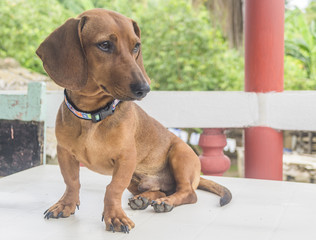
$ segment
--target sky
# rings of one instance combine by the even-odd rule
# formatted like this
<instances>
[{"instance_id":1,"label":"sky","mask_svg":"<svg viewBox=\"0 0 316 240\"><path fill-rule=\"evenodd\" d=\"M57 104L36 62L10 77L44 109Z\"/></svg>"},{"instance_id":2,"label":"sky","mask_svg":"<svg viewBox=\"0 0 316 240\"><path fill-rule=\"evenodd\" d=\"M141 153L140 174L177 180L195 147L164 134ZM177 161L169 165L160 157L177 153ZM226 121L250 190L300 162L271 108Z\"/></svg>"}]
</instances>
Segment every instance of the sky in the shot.
<instances>
[{"instance_id":1,"label":"sky","mask_svg":"<svg viewBox=\"0 0 316 240\"><path fill-rule=\"evenodd\" d=\"M306 7L311 0L290 0L289 2L291 6L296 6L301 9L307 8Z\"/></svg>"}]
</instances>

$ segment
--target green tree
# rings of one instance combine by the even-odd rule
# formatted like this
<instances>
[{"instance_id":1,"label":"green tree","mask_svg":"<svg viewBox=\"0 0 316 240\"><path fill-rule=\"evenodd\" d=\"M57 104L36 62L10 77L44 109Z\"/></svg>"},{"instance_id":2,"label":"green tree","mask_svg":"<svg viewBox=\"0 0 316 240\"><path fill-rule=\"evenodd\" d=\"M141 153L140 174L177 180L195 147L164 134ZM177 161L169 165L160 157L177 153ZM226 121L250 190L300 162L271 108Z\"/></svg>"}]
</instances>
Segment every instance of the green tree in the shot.
<instances>
[{"instance_id":1,"label":"green tree","mask_svg":"<svg viewBox=\"0 0 316 240\"><path fill-rule=\"evenodd\" d=\"M137 21L142 31L142 42L143 56L146 69L153 82L152 89L167 90L242 90L243 78L243 59L239 52L228 48L228 44L220 30L212 25L208 12L204 6L194 10L189 0L45 0L41 1L33 0L1 0L0 5L0 57L10 56L15 58L25 67L43 73L42 63L36 55L35 51L40 43L52 31L70 17L74 17L85 10L97 7L110 9L121 13Z\"/></svg>"},{"instance_id":2,"label":"green tree","mask_svg":"<svg viewBox=\"0 0 316 240\"><path fill-rule=\"evenodd\" d=\"M204 3L209 12L211 17L213 26L219 25L222 32L228 42L229 47L232 48L242 49L243 45L243 24L244 20L243 11L243 0L192 0L193 7L197 7Z\"/></svg>"},{"instance_id":3,"label":"green tree","mask_svg":"<svg viewBox=\"0 0 316 240\"><path fill-rule=\"evenodd\" d=\"M286 88L293 89L315 89L316 85L316 27L315 20L311 20L311 22L308 22L307 17L308 16L301 11L302 10L297 9L288 11L287 10L285 18L285 55L286 53L285 62L285 82ZM292 65L293 68L287 67L288 65Z\"/></svg>"},{"instance_id":4,"label":"green tree","mask_svg":"<svg viewBox=\"0 0 316 240\"><path fill-rule=\"evenodd\" d=\"M153 89L172 90L241 90L243 82L243 59L237 51L229 49L228 45L219 29L214 27L210 23L210 17L205 7L201 5L198 11L193 8L190 1L166 1L162 4L158 4L157 1L148 1L143 10L146 14L139 15L139 22L142 29L143 43L143 51L146 67L150 77L154 80L153 85Z\"/></svg>"},{"instance_id":5,"label":"green tree","mask_svg":"<svg viewBox=\"0 0 316 240\"><path fill-rule=\"evenodd\" d=\"M35 71L44 73L41 62L35 54L35 51L42 40L63 21L67 19L72 14L67 11L55 0L38 1L36 0L21 1L15 0L0 0L0 57L12 57L16 59L24 66Z\"/></svg>"}]
</instances>

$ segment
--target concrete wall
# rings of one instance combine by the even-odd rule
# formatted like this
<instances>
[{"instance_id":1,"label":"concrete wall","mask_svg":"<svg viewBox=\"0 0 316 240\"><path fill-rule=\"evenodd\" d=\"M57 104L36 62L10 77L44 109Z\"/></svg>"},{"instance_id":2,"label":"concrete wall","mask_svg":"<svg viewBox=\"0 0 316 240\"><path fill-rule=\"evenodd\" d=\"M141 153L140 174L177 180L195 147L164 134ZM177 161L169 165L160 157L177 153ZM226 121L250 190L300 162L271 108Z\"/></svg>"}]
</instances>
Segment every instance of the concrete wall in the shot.
<instances>
[{"instance_id":1,"label":"concrete wall","mask_svg":"<svg viewBox=\"0 0 316 240\"><path fill-rule=\"evenodd\" d=\"M225 92L196 92L190 91L186 92L172 91L152 91L141 101L135 102L139 105L150 115L159 121L166 127L193 128L191 127L210 128L243 128L253 126L265 126L281 130L293 130L316 131L316 91L287 91L278 93ZM63 100L63 93L60 91L49 91L47 94L47 126L53 127L58 109Z\"/></svg>"}]
</instances>

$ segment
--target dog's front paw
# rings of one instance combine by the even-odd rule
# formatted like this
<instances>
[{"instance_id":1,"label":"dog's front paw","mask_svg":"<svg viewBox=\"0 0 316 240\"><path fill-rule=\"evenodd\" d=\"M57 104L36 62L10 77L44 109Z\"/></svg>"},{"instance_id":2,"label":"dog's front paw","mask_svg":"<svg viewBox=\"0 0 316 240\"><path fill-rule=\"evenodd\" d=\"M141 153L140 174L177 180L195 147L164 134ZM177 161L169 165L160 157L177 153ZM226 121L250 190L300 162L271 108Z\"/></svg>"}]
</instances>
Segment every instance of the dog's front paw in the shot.
<instances>
[{"instance_id":1,"label":"dog's front paw","mask_svg":"<svg viewBox=\"0 0 316 240\"><path fill-rule=\"evenodd\" d=\"M143 210L147 208L150 204L150 202L147 198L140 196L135 196L134 198L130 198L129 201L128 205L134 210Z\"/></svg>"},{"instance_id":2,"label":"dog's front paw","mask_svg":"<svg viewBox=\"0 0 316 240\"><path fill-rule=\"evenodd\" d=\"M109 210L105 210L103 214L102 215L102 221L104 220L106 225L106 229L107 231L118 232L129 233L129 232L135 225L126 215L122 209L117 209L111 210L113 209Z\"/></svg>"},{"instance_id":3,"label":"dog's front paw","mask_svg":"<svg viewBox=\"0 0 316 240\"><path fill-rule=\"evenodd\" d=\"M44 212L44 218L48 219L53 218L65 218L75 213L76 206L79 211L79 203L74 203L66 204L61 201L59 202L58 202Z\"/></svg>"}]
</instances>

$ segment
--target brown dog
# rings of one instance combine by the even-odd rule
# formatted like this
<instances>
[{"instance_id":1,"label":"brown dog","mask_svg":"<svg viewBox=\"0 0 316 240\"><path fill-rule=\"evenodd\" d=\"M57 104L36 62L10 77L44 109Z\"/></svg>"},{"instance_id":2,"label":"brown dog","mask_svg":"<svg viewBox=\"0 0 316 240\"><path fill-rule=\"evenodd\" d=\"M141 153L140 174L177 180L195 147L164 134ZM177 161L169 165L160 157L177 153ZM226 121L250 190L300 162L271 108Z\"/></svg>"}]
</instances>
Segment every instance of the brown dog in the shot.
<instances>
[{"instance_id":1,"label":"brown dog","mask_svg":"<svg viewBox=\"0 0 316 240\"><path fill-rule=\"evenodd\" d=\"M38 56L42 59L44 67L51 78L59 85L65 88L65 101L60 107L56 122L56 135L58 142L58 157L60 168L67 188L61 199L44 213L47 219L52 218L67 217L74 213L76 206L79 207L79 163L83 163L88 168L101 174L112 175L112 180L106 189L102 219L104 218L107 230L129 232L135 225L126 215L121 206L121 197L123 192L126 188L135 196L129 200L129 204L132 209L144 209L151 204L156 212L166 212L171 211L173 207L183 204L195 203L198 199L195 192L197 188L212 192L221 196L220 205L224 205L230 202L231 194L228 189L211 181L200 178L200 163L199 159L190 147L149 116L131 100L141 100L149 91L150 80L147 75L143 66L140 41L140 29L134 21L117 13L101 9L95 9L84 12L77 18L71 18L47 37L37 50Z\"/></svg>"}]
</instances>

